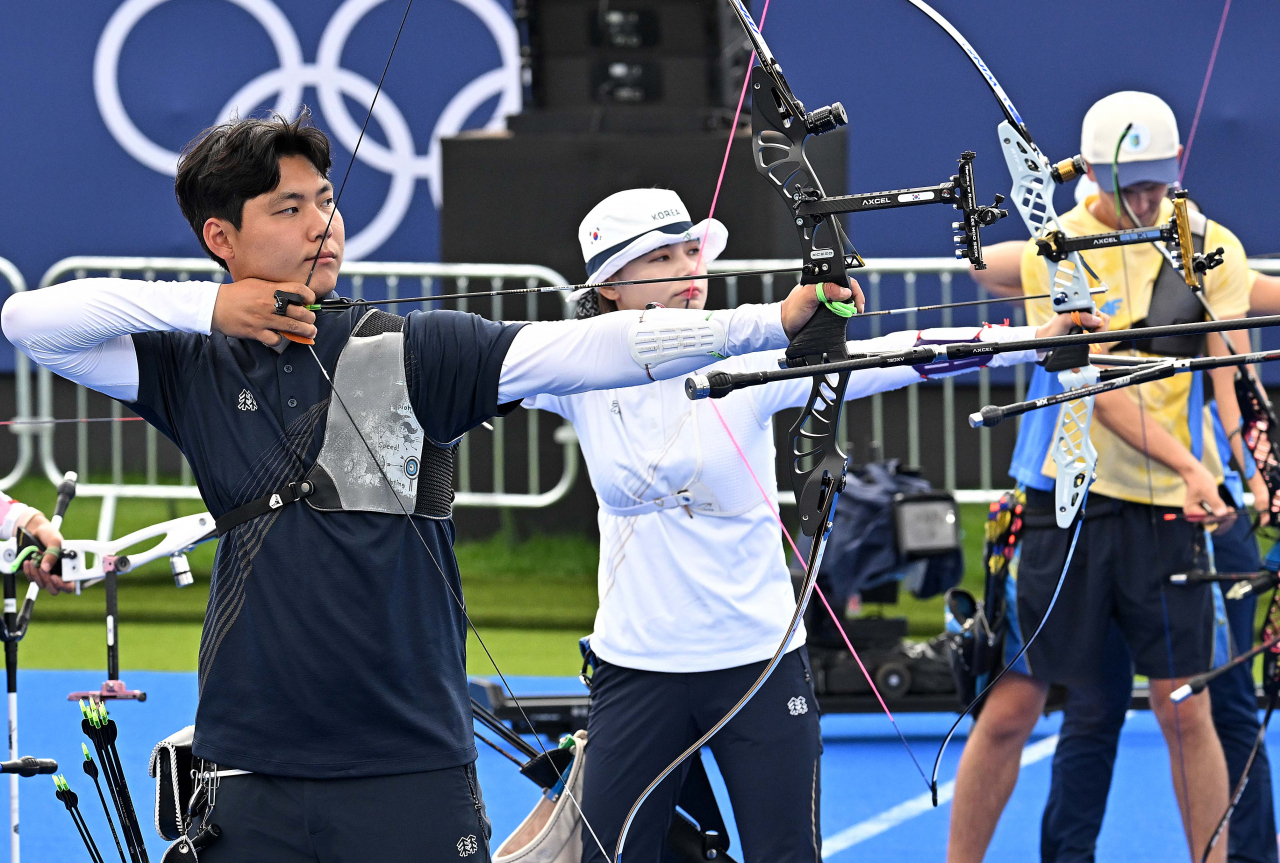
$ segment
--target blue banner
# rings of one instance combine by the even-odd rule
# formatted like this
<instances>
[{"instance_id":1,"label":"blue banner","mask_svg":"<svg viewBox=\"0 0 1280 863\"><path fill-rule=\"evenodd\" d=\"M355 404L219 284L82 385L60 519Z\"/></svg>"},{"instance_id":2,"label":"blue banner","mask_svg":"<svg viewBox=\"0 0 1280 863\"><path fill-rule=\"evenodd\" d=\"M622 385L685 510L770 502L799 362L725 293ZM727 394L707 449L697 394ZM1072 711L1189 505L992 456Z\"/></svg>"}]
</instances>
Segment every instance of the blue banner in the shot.
<instances>
[{"instance_id":1,"label":"blue banner","mask_svg":"<svg viewBox=\"0 0 1280 863\"><path fill-rule=\"evenodd\" d=\"M64 0L58 3L7 3L0 32L0 75L7 84L0 106L5 158L0 161L0 256L14 261L32 286L56 260L73 254L199 256L200 248L178 209L171 189L177 155L201 130L232 115L274 110L291 115L305 102L335 142L335 180L341 178L404 10L403 0ZM1010 185L994 136L1001 114L985 83L958 47L923 15L902 0L774 0L762 30L797 93L811 108L840 99L850 115L849 186L866 191L936 182L949 174L961 150L973 149L983 202ZM438 211L443 193L438 140L466 128L505 128L504 116L521 108L519 50L509 0L416 0L343 199L350 259L433 260L438 257ZM1222 11L1221 4L1194 0L1124 3L1083 0L1062 8L1019 0L938 0L937 5L973 43L1014 101L1043 150L1055 160L1077 153L1082 114L1098 98L1118 89L1149 89L1172 105L1186 142ZM1185 183L1207 214L1234 230L1251 254L1280 252L1280 218L1272 201L1274 166L1280 163L1280 74L1274 61L1280 25L1272 3L1237 0L1230 12L1197 128ZM940 210L924 219L917 210L850 218L851 234L866 256L948 255L949 239L929 220L950 221ZM1026 236L1015 216L988 233L991 240ZM1071 207L1071 190L1059 190L1059 209ZM570 243L577 219L567 218L564 233ZM696 213L711 202L687 202Z\"/></svg>"}]
</instances>

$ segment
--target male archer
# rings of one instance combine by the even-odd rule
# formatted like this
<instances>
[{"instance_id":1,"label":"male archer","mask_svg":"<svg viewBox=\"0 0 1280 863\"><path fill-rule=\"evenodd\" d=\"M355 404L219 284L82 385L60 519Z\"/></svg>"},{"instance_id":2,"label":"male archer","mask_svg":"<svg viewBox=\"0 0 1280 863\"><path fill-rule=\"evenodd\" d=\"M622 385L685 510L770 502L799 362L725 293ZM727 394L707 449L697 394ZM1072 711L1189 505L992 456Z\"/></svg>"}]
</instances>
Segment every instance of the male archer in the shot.
<instances>
[{"instance_id":1,"label":"male archer","mask_svg":"<svg viewBox=\"0 0 1280 863\"><path fill-rule=\"evenodd\" d=\"M185 150L175 184L178 203L206 253L229 271L232 283L83 279L12 297L3 308L3 331L24 353L63 376L124 402L173 441L186 457L221 535L199 656L199 699L193 753L222 775L211 819L223 837L199 852L208 861L488 860L487 824L477 779L465 664L467 626L450 522L454 445L465 431L531 397L637 385L690 373L717 357L785 348L819 304L813 287L797 288L784 302L715 312L662 308L613 314L590 321L502 323L452 311L413 312L405 318L355 305L316 314L293 304L277 316L275 292L283 288L312 303L334 292L343 257L344 225L332 192L329 142L304 113L296 119L246 119L211 128ZM862 304L855 282L851 290L826 287L827 296ZM285 335L315 340L314 348L284 339ZM658 327L679 337L659 342Z\"/></svg>"},{"instance_id":2,"label":"male archer","mask_svg":"<svg viewBox=\"0 0 1280 863\"><path fill-rule=\"evenodd\" d=\"M1017 581L1016 621L1008 640L1027 639L1042 619L1046 625L1024 658L989 694L962 756L952 813L948 856L951 861L981 861L1017 778L1019 753L1043 708L1050 683L1087 687L1098 681L1107 653L1107 636L1113 626L1121 631L1138 673L1149 677L1151 705L1169 747L1176 793L1188 842L1198 859L1227 804L1227 770L1206 693L1174 706L1169 694L1190 676L1207 670L1224 658L1215 654L1213 590L1207 584L1171 587L1167 576L1197 565L1204 549L1203 528L1195 521L1228 513L1217 489L1223 477L1212 427L1203 408L1208 394L1200 374L1179 376L1097 396L1091 436L1098 453L1097 474L1084 509L1074 552L1070 550L1077 528L1057 529L1053 514L1054 463L1049 454L1055 413L1032 414L1022 425L1011 474L1026 487L1027 503ZM1181 149L1173 111L1155 95L1128 91L1106 97L1089 109L1082 126L1082 154L1101 191L1061 217L1062 227L1072 236L1166 223L1173 212L1166 193L1176 180ZM1090 251L1086 261L1109 289L1099 304L1111 310L1111 329L1136 331L1119 347L1142 356L1190 356L1228 353L1221 338L1142 340L1141 327L1203 319L1204 311L1167 259L1150 244ZM1218 224L1199 222L1196 243L1206 249L1225 248L1225 264L1205 276L1205 297L1219 318L1241 317L1248 311L1249 287L1244 252L1235 236ZM1238 429L1240 417L1230 367L1210 372L1209 384L1225 429ZM1031 242L1023 251L1021 285L1027 295L1048 289L1048 270ZM1048 394L1058 382L1038 369L1030 397ZM1028 318L1035 323L1054 313L1048 303L1028 301ZM1229 334L1238 351L1248 351L1246 332ZM1244 464L1238 433L1228 440L1238 463ZM1220 841L1210 860L1225 861L1227 843ZM1051 599L1069 561L1056 606Z\"/></svg>"}]
</instances>

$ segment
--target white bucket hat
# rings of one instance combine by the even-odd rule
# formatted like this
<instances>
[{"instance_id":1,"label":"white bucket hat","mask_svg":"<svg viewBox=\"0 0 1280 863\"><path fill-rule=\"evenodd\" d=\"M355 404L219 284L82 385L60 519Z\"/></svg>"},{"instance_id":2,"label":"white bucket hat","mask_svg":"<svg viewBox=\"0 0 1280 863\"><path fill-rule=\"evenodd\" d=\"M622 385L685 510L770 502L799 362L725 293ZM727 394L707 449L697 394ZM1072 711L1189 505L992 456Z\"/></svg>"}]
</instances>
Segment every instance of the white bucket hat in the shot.
<instances>
[{"instance_id":1,"label":"white bucket hat","mask_svg":"<svg viewBox=\"0 0 1280 863\"><path fill-rule=\"evenodd\" d=\"M722 254L727 244L727 229L720 221L709 218L695 225L679 196L672 190L650 188L625 190L609 196L594 207L579 226L579 238L587 272L587 281L593 283L603 282L632 260L663 246L694 240L703 243L703 261L710 263ZM591 288L574 291L567 299L572 303Z\"/></svg>"}]
</instances>

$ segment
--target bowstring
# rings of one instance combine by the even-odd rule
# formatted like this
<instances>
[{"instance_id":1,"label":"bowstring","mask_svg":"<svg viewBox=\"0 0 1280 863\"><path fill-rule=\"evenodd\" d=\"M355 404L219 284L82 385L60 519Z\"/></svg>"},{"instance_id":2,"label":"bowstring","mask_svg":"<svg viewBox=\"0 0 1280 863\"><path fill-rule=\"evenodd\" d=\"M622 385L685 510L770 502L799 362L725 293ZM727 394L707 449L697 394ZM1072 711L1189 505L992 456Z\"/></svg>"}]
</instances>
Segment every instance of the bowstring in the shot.
<instances>
[{"instance_id":1,"label":"bowstring","mask_svg":"<svg viewBox=\"0 0 1280 863\"><path fill-rule=\"evenodd\" d=\"M840 621L819 585L815 584L815 591L841 635L843 641L860 668L878 702L894 728L921 777L928 787L929 782L919 761L877 687ZM797 558L802 561L806 559L806 555L801 552L775 506L773 499L767 493L748 459L715 402L711 400L711 406L724 430L773 516L777 521L784 537Z\"/></svg>"},{"instance_id":2,"label":"bowstring","mask_svg":"<svg viewBox=\"0 0 1280 863\"><path fill-rule=\"evenodd\" d=\"M356 160L356 155L364 138L375 107L408 16L413 4L413 0L408 1L378 83L349 162L334 200L334 204L324 231L317 247L317 252L306 280L304 284L309 287L324 243L328 238L333 221L338 211L338 205Z\"/></svg>"},{"instance_id":3,"label":"bowstring","mask_svg":"<svg viewBox=\"0 0 1280 863\"><path fill-rule=\"evenodd\" d=\"M1142 445L1148 490L1150 524L1153 539L1157 539L1152 459L1147 434L1143 384L1133 387L1139 410ZM1112 189L1117 224L1121 227L1126 214L1136 230L1141 224L1123 196L1119 174L1119 154L1124 141L1134 125L1131 121L1125 127L1114 148L1112 162ZM1181 728L1180 704L1172 703L1180 777L1182 786L1181 814L1189 834L1192 828L1192 809ZM1163 582L1160 587L1163 625L1171 680L1176 678L1173 645L1166 595L1167 587ZM1126 248L1121 245L1120 251L1126 306L1132 323L1133 309ZM1192 266L1193 262L1184 262L1184 266Z\"/></svg>"},{"instance_id":4,"label":"bowstring","mask_svg":"<svg viewBox=\"0 0 1280 863\"><path fill-rule=\"evenodd\" d=\"M1180 187L1185 173L1195 135L1201 115L1226 23L1232 0L1225 0L1223 9L1196 107L1181 161L1177 182Z\"/></svg>"},{"instance_id":5,"label":"bowstring","mask_svg":"<svg viewBox=\"0 0 1280 863\"><path fill-rule=\"evenodd\" d=\"M564 790L605 859L610 860L609 856L564 776L552 760L537 731L466 609L465 602L453 587L431 548L387 475L381 462L359 428L315 350L313 344L307 344L308 349L351 425L367 451L391 493L432 562L479 644L527 726L532 730L534 739L546 760L564 786ZM305 284L309 287L324 243L327 239L343 193L378 99L413 2L408 0L380 78L341 184Z\"/></svg>"},{"instance_id":6,"label":"bowstring","mask_svg":"<svg viewBox=\"0 0 1280 863\"><path fill-rule=\"evenodd\" d=\"M707 218L709 222L714 216L725 175L731 151L745 99L749 86L751 71L756 61L754 48L749 54L742 87L730 128L724 153ZM706 245L705 231L703 239L699 246L699 253L695 266L694 276L695 280L702 266ZM767 16L770 0L766 0L756 29L762 30ZM685 309L689 308L690 297L686 297Z\"/></svg>"},{"instance_id":7,"label":"bowstring","mask_svg":"<svg viewBox=\"0 0 1280 863\"><path fill-rule=\"evenodd\" d=\"M395 500L439 573L455 603L463 615L468 626L506 689L523 720L533 732L534 739L546 760L563 784L565 793L573 803L588 830L608 861L609 857L564 776L551 759L534 725L528 716L505 675L501 670L467 610L463 599L450 583L434 553L390 480L381 462L360 430L326 369L311 344L307 347L352 427L356 432Z\"/></svg>"}]
</instances>

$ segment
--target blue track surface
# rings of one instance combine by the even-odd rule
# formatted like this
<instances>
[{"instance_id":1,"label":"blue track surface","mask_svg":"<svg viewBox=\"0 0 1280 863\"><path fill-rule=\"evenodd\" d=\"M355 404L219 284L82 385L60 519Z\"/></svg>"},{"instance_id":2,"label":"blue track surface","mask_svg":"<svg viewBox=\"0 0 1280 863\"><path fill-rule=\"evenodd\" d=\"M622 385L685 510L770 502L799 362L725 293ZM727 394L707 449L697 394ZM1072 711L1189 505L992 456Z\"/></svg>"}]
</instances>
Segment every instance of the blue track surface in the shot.
<instances>
[{"instance_id":1,"label":"blue track surface","mask_svg":"<svg viewBox=\"0 0 1280 863\"><path fill-rule=\"evenodd\" d=\"M860 860L943 861L950 806L929 807L926 787L883 715L831 716L824 720L822 823L825 858L840 863ZM1164 861L1188 858L1176 812L1164 743L1150 713L1133 714L1124 731L1108 815L1100 841L1099 860ZM20 738L22 754L56 758L81 801L81 808L108 862L115 851L91 782L81 771L79 710L64 699L69 691L96 688L101 682L101 672L20 671ZM120 702L110 708L120 727L119 747L153 861L159 858L165 844L155 834L151 821L154 787L146 774L146 763L154 743L193 720L196 701L195 674L131 672L125 675L128 685L148 692L147 703ZM1042 720L1027 748L1019 783L994 839L988 860L1037 859L1039 820L1048 785L1056 719ZM88 858L65 810L55 798L49 777L22 779L22 844L25 861L82 860ZM481 744L480 775L497 842L510 833L534 805L540 792L508 761ZM926 770L953 716L908 713L897 718ZM512 678L518 693L564 693L582 690L573 678ZM733 856L738 857L737 835L728 816L731 811L712 758L706 763L730 825ZM940 776L944 781L953 777L964 741L959 734L948 751ZM1 844L0 860L6 859L8 844ZM1268 739L1280 744L1280 728Z\"/></svg>"}]
</instances>

